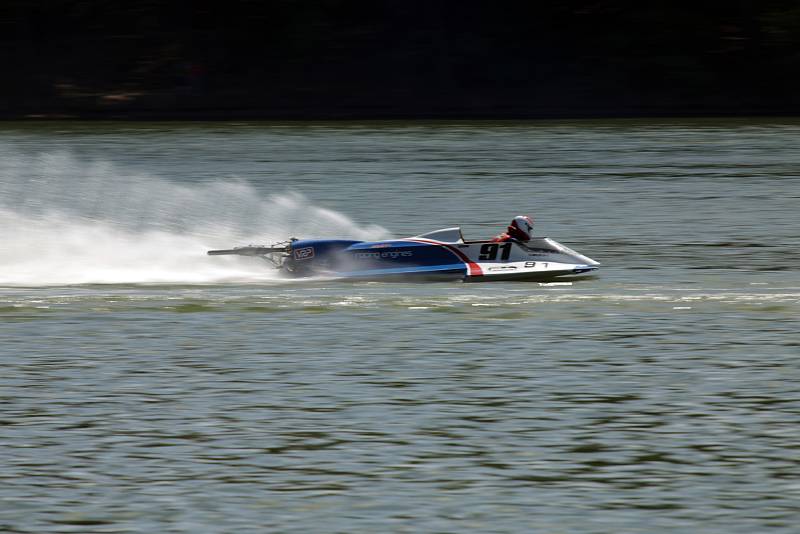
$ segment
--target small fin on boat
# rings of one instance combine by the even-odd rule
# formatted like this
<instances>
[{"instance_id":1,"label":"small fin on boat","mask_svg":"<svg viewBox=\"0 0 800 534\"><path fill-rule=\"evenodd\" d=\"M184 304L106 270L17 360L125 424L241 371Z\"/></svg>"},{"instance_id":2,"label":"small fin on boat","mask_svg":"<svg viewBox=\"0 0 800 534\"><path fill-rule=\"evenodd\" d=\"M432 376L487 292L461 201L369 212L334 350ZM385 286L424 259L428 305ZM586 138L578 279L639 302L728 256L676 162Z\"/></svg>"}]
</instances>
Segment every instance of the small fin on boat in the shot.
<instances>
[{"instance_id":1,"label":"small fin on boat","mask_svg":"<svg viewBox=\"0 0 800 534\"><path fill-rule=\"evenodd\" d=\"M236 247L232 249L227 249L211 250L207 251L207 255L231 255L254 256L261 256L267 254L285 252L287 251L287 247L277 247L255 246L244 246L240 247Z\"/></svg>"}]
</instances>

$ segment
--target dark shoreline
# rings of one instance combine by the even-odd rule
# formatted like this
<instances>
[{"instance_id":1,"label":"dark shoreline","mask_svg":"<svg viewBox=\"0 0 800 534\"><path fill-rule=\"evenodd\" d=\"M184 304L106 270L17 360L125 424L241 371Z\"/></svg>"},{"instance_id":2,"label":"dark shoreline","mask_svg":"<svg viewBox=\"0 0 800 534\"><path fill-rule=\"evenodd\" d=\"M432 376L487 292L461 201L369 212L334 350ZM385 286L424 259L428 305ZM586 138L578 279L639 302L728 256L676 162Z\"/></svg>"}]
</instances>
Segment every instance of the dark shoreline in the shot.
<instances>
[{"instance_id":1,"label":"dark shoreline","mask_svg":"<svg viewBox=\"0 0 800 534\"><path fill-rule=\"evenodd\" d=\"M758 119L791 119L800 117L800 113L760 113L749 114L691 114L611 115L563 115L498 117L500 116L473 116L461 115L456 117L450 116L361 116L357 115L327 116L312 115L302 116L258 115L219 115L197 114L189 116L185 115L163 115L147 114L125 115L37 115L25 117L0 117L0 124L16 123L75 122L171 122L175 123L186 122L280 122L344 123L351 122L498 122L523 122L617 120L669 120Z\"/></svg>"},{"instance_id":2,"label":"dark shoreline","mask_svg":"<svg viewBox=\"0 0 800 534\"><path fill-rule=\"evenodd\" d=\"M686 109L621 111L595 110L578 112L567 110L539 111L519 110L499 112L488 110L420 111L366 111L346 109L308 110L240 109L143 109L130 108L123 110L59 110L19 114L9 113L0 113L0 122L85 121L89 122L112 121L163 121L167 122L232 121L302 121L337 122L360 121L509 121L610 120L621 119L707 119L792 118L800 117L800 110L757 108L730 110Z\"/></svg>"},{"instance_id":3,"label":"dark shoreline","mask_svg":"<svg viewBox=\"0 0 800 534\"><path fill-rule=\"evenodd\" d=\"M694 3L621 0L563 0L520 2L386 0L369 4L344 0L261 2L234 0L211 6L174 6L146 0L132 4L110 4L94 0L8 1L0 9L0 60L7 66L0 92L0 120L51 119L98 120L479 120L800 115L800 5L794 0L706 0Z\"/></svg>"}]
</instances>

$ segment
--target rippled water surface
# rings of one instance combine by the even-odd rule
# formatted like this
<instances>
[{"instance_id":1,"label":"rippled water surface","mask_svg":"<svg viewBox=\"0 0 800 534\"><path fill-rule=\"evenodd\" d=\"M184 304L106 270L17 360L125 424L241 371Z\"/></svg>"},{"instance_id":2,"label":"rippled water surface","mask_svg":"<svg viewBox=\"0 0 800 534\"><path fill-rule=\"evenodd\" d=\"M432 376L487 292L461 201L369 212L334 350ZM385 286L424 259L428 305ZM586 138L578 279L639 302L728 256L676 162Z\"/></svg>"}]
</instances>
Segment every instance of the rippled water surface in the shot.
<instances>
[{"instance_id":1,"label":"rippled water surface","mask_svg":"<svg viewBox=\"0 0 800 534\"><path fill-rule=\"evenodd\" d=\"M568 123L180 124L4 124L0 128L0 451L0 531L53 532L798 532L800 487L800 122L772 120L589 122ZM535 216L538 234L550 236L603 263L598 276L560 283L419 284L281 280L253 258L207 257L204 250L299 236L381 239L461 224L467 237L493 236L519 212Z\"/></svg>"}]
</instances>

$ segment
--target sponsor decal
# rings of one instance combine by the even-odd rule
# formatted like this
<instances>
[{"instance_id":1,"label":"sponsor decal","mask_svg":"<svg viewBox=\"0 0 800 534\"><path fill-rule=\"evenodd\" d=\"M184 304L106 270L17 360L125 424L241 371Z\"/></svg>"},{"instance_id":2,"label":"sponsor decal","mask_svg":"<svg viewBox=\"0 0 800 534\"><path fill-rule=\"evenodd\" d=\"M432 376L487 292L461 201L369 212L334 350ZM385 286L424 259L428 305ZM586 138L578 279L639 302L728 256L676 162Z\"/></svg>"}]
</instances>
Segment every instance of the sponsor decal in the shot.
<instances>
[{"instance_id":1,"label":"sponsor decal","mask_svg":"<svg viewBox=\"0 0 800 534\"><path fill-rule=\"evenodd\" d=\"M389 243L379 243L371 246L370 248L385 248L393 246Z\"/></svg>"},{"instance_id":2,"label":"sponsor decal","mask_svg":"<svg viewBox=\"0 0 800 534\"><path fill-rule=\"evenodd\" d=\"M314 258L314 247L305 247L303 248L295 249L293 252L295 260L306 260Z\"/></svg>"},{"instance_id":3,"label":"sponsor decal","mask_svg":"<svg viewBox=\"0 0 800 534\"><path fill-rule=\"evenodd\" d=\"M498 266L488 267L487 271L499 271L516 270L517 268L516 266L512 266L508 265L510 266Z\"/></svg>"},{"instance_id":4,"label":"sponsor decal","mask_svg":"<svg viewBox=\"0 0 800 534\"><path fill-rule=\"evenodd\" d=\"M383 259L387 258L394 259L401 257L410 257L414 255L414 253L410 251L386 251L384 252L358 252L354 253L355 258L360 259Z\"/></svg>"}]
</instances>

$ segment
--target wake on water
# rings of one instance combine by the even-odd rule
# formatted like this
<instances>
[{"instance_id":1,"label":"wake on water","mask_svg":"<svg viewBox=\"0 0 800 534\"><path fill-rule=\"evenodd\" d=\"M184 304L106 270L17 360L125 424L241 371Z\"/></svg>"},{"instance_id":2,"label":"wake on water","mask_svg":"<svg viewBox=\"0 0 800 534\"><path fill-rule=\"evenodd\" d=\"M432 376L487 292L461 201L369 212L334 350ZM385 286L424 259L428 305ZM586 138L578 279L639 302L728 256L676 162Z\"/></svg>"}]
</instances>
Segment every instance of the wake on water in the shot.
<instances>
[{"instance_id":1,"label":"wake on water","mask_svg":"<svg viewBox=\"0 0 800 534\"><path fill-rule=\"evenodd\" d=\"M92 284L263 282L276 279L276 273L264 263L248 258L206 256L206 250L244 244L278 242L290 237L348 237L356 239L379 239L387 236L386 230L377 226L360 227L342 214L316 206L298 192L262 197L253 186L243 181L229 180L198 184L178 184L150 175L135 174L108 162L81 162L68 152L3 157L0 164L0 286L22 286Z\"/></svg>"}]
</instances>

